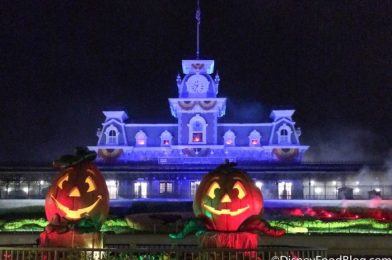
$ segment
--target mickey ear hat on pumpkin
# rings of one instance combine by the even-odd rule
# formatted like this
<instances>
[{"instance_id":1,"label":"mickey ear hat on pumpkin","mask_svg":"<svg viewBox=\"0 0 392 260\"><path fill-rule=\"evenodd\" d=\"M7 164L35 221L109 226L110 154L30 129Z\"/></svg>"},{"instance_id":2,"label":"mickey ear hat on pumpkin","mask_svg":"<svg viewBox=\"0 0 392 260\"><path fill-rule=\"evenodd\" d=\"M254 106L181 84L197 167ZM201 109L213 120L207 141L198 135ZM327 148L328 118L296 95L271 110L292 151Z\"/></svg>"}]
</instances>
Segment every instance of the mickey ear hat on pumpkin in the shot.
<instances>
[{"instance_id":1,"label":"mickey ear hat on pumpkin","mask_svg":"<svg viewBox=\"0 0 392 260\"><path fill-rule=\"evenodd\" d=\"M231 162L227 159L225 159L225 162L217 167L213 172L217 171L218 172L223 172L227 174L237 171L238 171L238 169L234 167L238 165L237 164L233 162Z\"/></svg>"},{"instance_id":2,"label":"mickey ear hat on pumpkin","mask_svg":"<svg viewBox=\"0 0 392 260\"><path fill-rule=\"evenodd\" d=\"M88 150L88 148L84 147L76 147L74 151L76 155L64 155L60 157L60 159L53 161L53 167L59 169L64 169L78 164L84 162L94 161L95 160L97 156L96 152Z\"/></svg>"}]
</instances>

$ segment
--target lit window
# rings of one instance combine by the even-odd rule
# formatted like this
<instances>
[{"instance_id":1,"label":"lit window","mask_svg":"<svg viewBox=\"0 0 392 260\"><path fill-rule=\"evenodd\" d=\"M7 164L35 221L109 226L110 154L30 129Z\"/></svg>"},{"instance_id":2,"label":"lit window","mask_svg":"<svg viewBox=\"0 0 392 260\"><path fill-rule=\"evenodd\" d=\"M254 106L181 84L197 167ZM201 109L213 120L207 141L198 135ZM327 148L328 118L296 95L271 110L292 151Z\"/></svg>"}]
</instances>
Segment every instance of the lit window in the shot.
<instances>
[{"instance_id":1,"label":"lit window","mask_svg":"<svg viewBox=\"0 0 392 260\"><path fill-rule=\"evenodd\" d=\"M258 187L261 191L263 184L261 181L256 181L255 183L256 187Z\"/></svg>"},{"instance_id":2,"label":"lit window","mask_svg":"<svg viewBox=\"0 0 392 260\"><path fill-rule=\"evenodd\" d=\"M109 199L116 199L118 195L118 191L117 184L115 180L107 180L106 183L108 189L109 195Z\"/></svg>"},{"instance_id":3,"label":"lit window","mask_svg":"<svg viewBox=\"0 0 392 260\"><path fill-rule=\"evenodd\" d=\"M201 181L192 181L191 184L191 196L194 197L196 193L198 186L199 188L200 182Z\"/></svg>"},{"instance_id":4,"label":"lit window","mask_svg":"<svg viewBox=\"0 0 392 260\"><path fill-rule=\"evenodd\" d=\"M189 131L189 143L192 144L205 144L206 142L206 129L208 125L203 117L202 117L198 114L191 118L188 125Z\"/></svg>"},{"instance_id":5,"label":"lit window","mask_svg":"<svg viewBox=\"0 0 392 260\"><path fill-rule=\"evenodd\" d=\"M160 191L161 195L163 193L173 193L173 183L171 182L160 182Z\"/></svg>"},{"instance_id":6,"label":"lit window","mask_svg":"<svg viewBox=\"0 0 392 260\"><path fill-rule=\"evenodd\" d=\"M229 131L226 131L223 137L224 139L224 144L227 146L234 146L235 144L235 139L236 137L233 131L231 130L227 130Z\"/></svg>"},{"instance_id":7,"label":"lit window","mask_svg":"<svg viewBox=\"0 0 392 260\"><path fill-rule=\"evenodd\" d=\"M279 182L278 185L278 191L279 199L291 199L292 185L292 183L290 182Z\"/></svg>"},{"instance_id":8,"label":"lit window","mask_svg":"<svg viewBox=\"0 0 392 260\"><path fill-rule=\"evenodd\" d=\"M145 133L141 130L137 132L135 136L136 146L145 146L147 141L147 137Z\"/></svg>"},{"instance_id":9,"label":"lit window","mask_svg":"<svg viewBox=\"0 0 392 260\"><path fill-rule=\"evenodd\" d=\"M194 132L192 136L192 142L193 142L197 143L202 142L203 138L203 134L201 133L196 133Z\"/></svg>"},{"instance_id":10,"label":"lit window","mask_svg":"<svg viewBox=\"0 0 392 260\"><path fill-rule=\"evenodd\" d=\"M162 132L160 136L161 140L161 146L170 146L172 141L173 136L172 135L169 131L166 130Z\"/></svg>"},{"instance_id":11,"label":"lit window","mask_svg":"<svg viewBox=\"0 0 392 260\"><path fill-rule=\"evenodd\" d=\"M261 135L257 130L253 130L249 135L248 137L249 139L249 146L260 146L260 143Z\"/></svg>"},{"instance_id":12,"label":"lit window","mask_svg":"<svg viewBox=\"0 0 392 260\"><path fill-rule=\"evenodd\" d=\"M135 182L134 185L134 194L135 198L147 198L147 182L142 181L140 182Z\"/></svg>"}]
</instances>

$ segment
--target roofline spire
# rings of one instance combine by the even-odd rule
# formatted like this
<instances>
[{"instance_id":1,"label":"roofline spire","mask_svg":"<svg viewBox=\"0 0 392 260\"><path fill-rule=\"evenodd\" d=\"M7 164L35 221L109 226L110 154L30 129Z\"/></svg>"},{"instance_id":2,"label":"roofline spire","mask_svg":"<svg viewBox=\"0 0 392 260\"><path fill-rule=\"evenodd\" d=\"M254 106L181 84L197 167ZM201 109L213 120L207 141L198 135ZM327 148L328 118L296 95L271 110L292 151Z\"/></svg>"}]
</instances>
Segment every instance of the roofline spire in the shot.
<instances>
[{"instance_id":1,"label":"roofline spire","mask_svg":"<svg viewBox=\"0 0 392 260\"><path fill-rule=\"evenodd\" d=\"M197 6L195 18L196 18L197 35L196 52L196 58L199 59L200 53L200 31L201 15L200 4L200 0L197 0Z\"/></svg>"}]
</instances>

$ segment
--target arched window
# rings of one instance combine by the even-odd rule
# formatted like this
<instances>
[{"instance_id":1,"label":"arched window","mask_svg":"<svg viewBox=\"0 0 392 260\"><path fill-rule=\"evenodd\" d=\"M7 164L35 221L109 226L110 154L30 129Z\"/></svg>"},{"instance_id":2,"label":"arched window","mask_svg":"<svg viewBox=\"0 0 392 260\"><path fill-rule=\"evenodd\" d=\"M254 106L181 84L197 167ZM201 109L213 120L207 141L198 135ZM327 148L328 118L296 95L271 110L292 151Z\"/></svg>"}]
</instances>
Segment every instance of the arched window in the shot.
<instances>
[{"instance_id":1,"label":"arched window","mask_svg":"<svg viewBox=\"0 0 392 260\"><path fill-rule=\"evenodd\" d=\"M208 125L203 117L202 117L198 114L196 115L190 119L188 126L189 130L189 144L205 144L206 142L206 129Z\"/></svg>"},{"instance_id":2,"label":"arched window","mask_svg":"<svg viewBox=\"0 0 392 260\"><path fill-rule=\"evenodd\" d=\"M279 128L277 134L278 132L278 143L281 144L290 144L291 142L291 135L292 131L290 127L289 127L286 123Z\"/></svg>"},{"instance_id":3,"label":"arched window","mask_svg":"<svg viewBox=\"0 0 392 260\"><path fill-rule=\"evenodd\" d=\"M235 146L235 139L236 137L233 131L231 130L227 130L229 131L226 131L223 137L224 139L224 145L227 146Z\"/></svg>"},{"instance_id":4,"label":"arched window","mask_svg":"<svg viewBox=\"0 0 392 260\"><path fill-rule=\"evenodd\" d=\"M135 142L136 146L146 146L147 141L147 137L145 133L141 130L140 130L136 133L135 138Z\"/></svg>"},{"instance_id":5,"label":"arched window","mask_svg":"<svg viewBox=\"0 0 392 260\"><path fill-rule=\"evenodd\" d=\"M118 139L119 133L116 127L112 125L108 126L110 127L107 127L105 132L106 138L106 144L109 145L118 145Z\"/></svg>"},{"instance_id":6,"label":"arched window","mask_svg":"<svg viewBox=\"0 0 392 260\"><path fill-rule=\"evenodd\" d=\"M166 130L162 132L160 136L161 140L161 146L171 146L172 142L172 138L173 138L171 133L168 131Z\"/></svg>"},{"instance_id":7,"label":"arched window","mask_svg":"<svg viewBox=\"0 0 392 260\"><path fill-rule=\"evenodd\" d=\"M249 146L260 146L260 143L261 135L257 130L253 130L249 135L248 137L249 139Z\"/></svg>"}]
</instances>

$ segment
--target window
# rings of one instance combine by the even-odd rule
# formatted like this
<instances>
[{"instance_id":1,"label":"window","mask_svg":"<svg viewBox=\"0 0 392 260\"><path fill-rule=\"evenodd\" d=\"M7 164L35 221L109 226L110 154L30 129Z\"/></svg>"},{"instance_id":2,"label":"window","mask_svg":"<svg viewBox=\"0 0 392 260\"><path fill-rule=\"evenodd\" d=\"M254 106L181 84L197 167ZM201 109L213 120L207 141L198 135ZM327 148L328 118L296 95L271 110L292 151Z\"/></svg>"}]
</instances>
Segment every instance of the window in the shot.
<instances>
[{"instance_id":1,"label":"window","mask_svg":"<svg viewBox=\"0 0 392 260\"><path fill-rule=\"evenodd\" d=\"M201 181L191 181L191 197L194 197L196 193L198 186L199 188L200 182Z\"/></svg>"},{"instance_id":2,"label":"window","mask_svg":"<svg viewBox=\"0 0 392 260\"><path fill-rule=\"evenodd\" d=\"M147 137L145 133L141 130L137 132L135 136L135 140L136 146L146 146L147 141Z\"/></svg>"},{"instance_id":3,"label":"window","mask_svg":"<svg viewBox=\"0 0 392 260\"><path fill-rule=\"evenodd\" d=\"M249 139L249 146L260 146L260 143L261 135L257 130L253 130L249 135L248 137Z\"/></svg>"},{"instance_id":4,"label":"window","mask_svg":"<svg viewBox=\"0 0 392 260\"><path fill-rule=\"evenodd\" d=\"M161 146L171 146L173 136L172 135L169 131L166 130L162 132L160 136L161 140Z\"/></svg>"},{"instance_id":5,"label":"window","mask_svg":"<svg viewBox=\"0 0 392 260\"><path fill-rule=\"evenodd\" d=\"M134 183L134 197L137 198L147 198L148 193L147 192L147 182L141 181Z\"/></svg>"},{"instance_id":6,"label":"window","mask_svg":"<svg viewBox=\"0 0 392 260\"><path fill-rule=\"evenodd\" d=\"M161 195L163 193L173 193L173 183L171 182L160 182L160 191Z\"/></svg>"},{"instance_id":7,"label":"window","mask_svg":"<svg viewBox=\"0 0 392 260\"><path fill-rule=\"evenodd\" d=\"M117 145L118 143L118 139L119 133L116 127L112 125L108 126L110 127L107 127L105 132L106 138L106 144L109 145Z\"/></svg>"},{"instance_id":8,"label":"window","mask_svg":"<svg viewBox=\"0 0 392 260\"><path fill-rule=\"evenodd\" d=\"M201 117L198 113L196 116L192 117L188 124L189 132L189 144L205 144L206 142L206 129L208 125L203 117Z\"/></svg>"},{"instance_id":9,"label":"window","mask_svg":"<svg viewBox=\"0 0 392 260\"><path fill-rule=\"evenodd\" d=\"M278 185L278 191L279 199L291 199L292 187L292 183L290 182L279 182Z\"/></svg>"},{"instance_id":10,"label":"window","mask_svg":"<svg viewBox=\"0 0 392 260\"><path fill-rule=\"evenodd\" d=\"M107 180L106 183L108 189L109 195L109 199L117 199L118 195L118 189L117 185L118 183L114 180Z\"/></svg>"},{"instance_id":11,"label":"window","mask_svg":"<svg viewBox=\"0 0 392 260\"><path fill-rule=\"evenodd\" d=\"M285 124L281 126L278 131L278 143L281 144L290 144L291 142L291 135L292 131L290 127L286 124Z\"/></svg>"},{"instance_id":12,"label":"window","mask_svg":"<svg viewBox=\"0 0 392 260\"><path fill-rule=\"evenodd\" d=\"M260 181L256 181L255 183L256 187L258 187L261 191L262 189L263 183Z\"/></svg>"},{"instance_id":13,"label":"window","mask_svg":"<svg viewBox=\"0 0 392 260\"><path fill-rule=\"evenodd\" d=\"M223 137L224 139L224 145L227 146L235 146L235 139L236 137L233 131L229 130L227 131L226 131Z\"/></svg>"},{"instance_id":14,"label":"window","mask_svg":"<svg viewBox=\"0 0 392 260\"><path fill-rule=\"evenodd\" d=\"M193 134L192 132L192 142L197 143L201 143L203 140L203 133L198 133L194 132Z\"/></svg>"}]
</instances>

